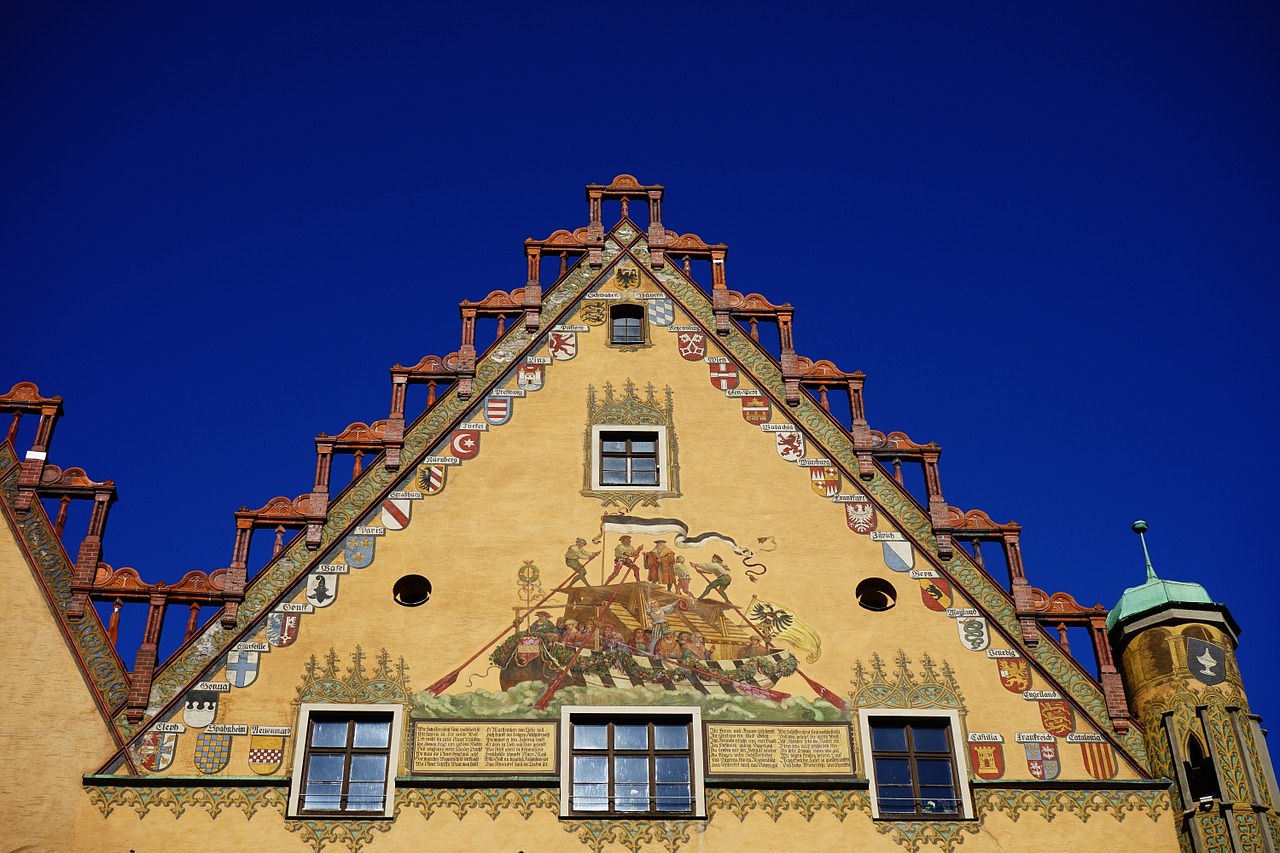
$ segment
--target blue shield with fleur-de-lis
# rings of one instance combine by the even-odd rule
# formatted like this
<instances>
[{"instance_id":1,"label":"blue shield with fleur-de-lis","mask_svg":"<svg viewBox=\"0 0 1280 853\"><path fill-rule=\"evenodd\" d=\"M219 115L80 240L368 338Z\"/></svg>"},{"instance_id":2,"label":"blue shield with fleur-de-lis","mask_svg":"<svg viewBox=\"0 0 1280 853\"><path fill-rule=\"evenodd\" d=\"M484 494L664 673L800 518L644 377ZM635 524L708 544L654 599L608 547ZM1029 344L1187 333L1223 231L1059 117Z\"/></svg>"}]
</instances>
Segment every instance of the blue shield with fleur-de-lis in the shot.
<instances>
[{"instance_id":1,"label":"blue shield with fleur-de-lis","mask_svg":"<svg viewBox=\"0 0 1280 853\"><path fill-rule=\"evenodd\" d=\"M344 549L344 558L347 565L358 569L366 567L373 562L376 538L369 535L354 535L347 538Z\"/></svg>"}]
</instances>

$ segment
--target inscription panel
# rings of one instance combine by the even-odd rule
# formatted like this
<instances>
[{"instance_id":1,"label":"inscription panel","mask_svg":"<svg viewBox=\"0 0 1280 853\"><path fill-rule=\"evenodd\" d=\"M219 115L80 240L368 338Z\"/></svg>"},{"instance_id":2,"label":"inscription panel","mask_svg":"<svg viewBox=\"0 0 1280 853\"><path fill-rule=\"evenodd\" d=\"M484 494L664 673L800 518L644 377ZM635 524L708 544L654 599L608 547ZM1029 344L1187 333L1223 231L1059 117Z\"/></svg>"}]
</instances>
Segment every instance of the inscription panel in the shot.
<instances>
[{"instance_id":1,"label":"inscription panel","mask_svg":"<svg viewBox=\"0 0 1280 853\"><path fill-rule=\"evenodd\" d=\"M554 773L557 769L557 723L553 721L524 723L498 722L443 722L414 720L411 774L533 774Z\"/></svg>"},{"instance_id":2,"label":"inscription panel","mask_svg":"<svg viewBox=\"0 0 1280 853\"><path fill-rule=\"evenodd\" d=\"M854 771L850 727L846 724L780 725L708 723L706 729L708 775L852 775Z\"/></svg>"}]
</instances>

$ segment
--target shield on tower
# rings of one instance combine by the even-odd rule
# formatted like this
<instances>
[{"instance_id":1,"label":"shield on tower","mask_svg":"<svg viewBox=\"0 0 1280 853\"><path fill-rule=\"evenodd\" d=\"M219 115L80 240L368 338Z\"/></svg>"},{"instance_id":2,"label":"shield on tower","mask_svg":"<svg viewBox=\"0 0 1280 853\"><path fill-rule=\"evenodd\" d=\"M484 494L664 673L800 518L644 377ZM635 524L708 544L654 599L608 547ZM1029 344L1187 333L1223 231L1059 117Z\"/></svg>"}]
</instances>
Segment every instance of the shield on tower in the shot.
<instances>
[{"instance_id":1,"label":"shield on tower","mask_svg":"<svg viewBox=\"0 0 1280 853\"><path fill-rule=\"evenodd\" d=\"M548 351L554 360L569 360L575 357L577 345L576 332L551 332L548 341Z\"/></svg>"},{"instance_id":2,"label":"shield on tower","mask_svg":"<svg viewBox=\"0 0 1280 853\"><path fill-rule=\"evenodd\" d=\"M661 327L670 326L674 320L674 305L671 297L664 297L659 299L649 300L648 307L649 321L652 325Z\"/></svg>"},{"instance_id":3,"label":"shield on tower","mask_svg":"<svg viewBox=\"0 0 1280 853\"><path fill-rule=\"evenodd\" d=\"M914 566L914 552L909 542L901 541L892 541L886 540L881 542L884 562L889 569L898 572L909 572Z\"/></svg>"},{"instance_id":4,"label":"shield on tower","mask_svg":"<svg viewBox=\"0 0 1280 853\"><path fill-rule=\"evenodd\" d=\"M710 371L710 381L712 386L723 391L736 388L739 381L738 373L735 365L714 363L709 365Z\"/></svg>"},{"instance_id":5,"label":"shield on tower","mask_svg":"<svg viewBox=\"0 0 1280 853\"><path fill-rule=\"evenodd\" d=\"M839 470L833 466L810 467L811 486L815 492L821 496L830 498L839 493L841 481Z\"/></svg>"},{"instance_id":6,"label":"shield on tower","mask_svg":"<svg viewBox=\"0 0 1280 853\"><path fill-rule=\"evenodd\" d=\"M468 429L453 430L450 447L452 454L459 459L468 460L477 456L479 447L479 431Z\"/></svg>"},{"instance_id":7,"label":"shield on tower","mask_svg":"<svg viewBox=\"0 0 1280 853\"><path fill-rule=\"evenodd\" d=\"M1031 688L1031 676L1029 664L1025 658L1018 657L1016 658L1000 658L996 659L1000 681L1006 690L1018 695Z\"/></svg>"},{"instance_id":8,"label":"shield on tower","mask_svg":"<svg viewBox=\"0 0 1280 853\"><path fill-rule=\"evenodd\" d=\"M742 398L742 414L745 421L754 424L766 423L770 421L771 415L771 407L769 401L761 394Z\"/></svg>"},{"instance_id":9,"label":"shield on tower","mask_svg":"<svg viewBox=\"0 0 1280 853\"><path fill-rule=\"evenodd\" d=\"M776 448L780 457L789 462L796 462L805 455L805 444L803 436L797 431L787 431L775 433Z\"/></svg>"},{"instance_id":10,"label":"shield on tower","mask_svg":"<svg viewBox=\"0 0 1280 853\"><path fill-rule=\"evenodd\" d=\"M194 728L204 728L216 719L217 709L220 695L219 691L203 690L191 690L185 695L184 702L183 720L186 724Z\"/></svg>"},{"instance_id":11,"label":"shield on tower","mask_svg":"<svg viewBox=\"0 0 1280 853\"><path fill-rule=\"evenodd\" d=\"M998 779L1002 777L1004 769L1003 747L1001 743L982 743L969 743L969 749L971 764L976 775L984 779Z\"/></svg>"},{"instance_id":12,"label":"shield on tower","mask_svg":"<svg viewBox=\"0 0 1280 853\"><path fill-rule=\"evenodd\" d=\"M266 626L266 632L267 642L274 647L285 647L290 645L296 640L300 624L300 614L274 612L268 615Z\"/></svg>"},{"instance_id":13,"label":"shield on tower","mask_svg":"<svg viewBox=\"0 0 1280 853\"><path fill-rule=\"evenodd\" d=\"M1194 678L1209 686L1218 684L1226 679L1226 655L1223 648L1195 637L1187 637L1187 665Z\"/></svg>"},{"instance_id":14,"label":"shield on tower","mask_svg":"<svg viewBox=\"0 0 1280 853\"><path fill-rule=\"evenodd\" d=\"M512 412L512 400L508 397L498 397L492 396L486 399L484 414L486 422L492 425L501 425L506 423L510 420Z\"/></svg>"},{"instance_id":15,"label":"shield on tower","mask_svg":"<svg viewBox=\"0 0 1280 853\"><path fill-rule=\"evenodd\" d=\"M419 489L427 495L435 495L442 491L445 486L447 471L447 466L441 465L423 465L418 467L417 484Z\"/></svg>"},{"instance_id":16,"label":"shield on tower","mask_svg":"<svg viewBox=\"0 0 1280 853\"><path fill-rule=\"evenodd\" d=\"M1040 714L1044 730L1056 736L1064 736L1074 731L1074 721L1073 714L1070 704L1064 699L1056 700L1037 700L1040 707Z\"/></svg>"},{"instance_id":17,"label":"shield on tower","mask_svg":"<svg viewBox=\"0 0 1280 853\"><path fill-rule=\"evenodd\" d=\"M306 588L306 600L318 609L331 605L336 599L339 579L337 575L317 574L312 574L307 577Z\"/></svg>"},{"instance_id":18,"label":"shield on tower","mask_svg":"<svg viewBox=\"0 0 1280 853\"><path fill-rule=\"evenodd\" d=\"M364 568L371 564L374 558L375 538L371 536L361 535L347 537L344 548L344 560L350 566L357 569Z\"/></svg>"},{"instance_id":19,"label":"shield on tower","mask_svg":"<svg viewBox=\"0 0 1280 853\"><path fill-rule=\"evenodd\" d=\"M402 530L409 524L412 506L412 501L404 498L388 498L382 502L381 520L384 527L389 530Z\"/></svg>"},{"instance_id":20,"label":"shield on tower","mask_svg":"<svg viewBox=\"0 0 1280 853\"><path fill-rule=\"evenodd\" d=\"M1113 751L1110 745L1105 743L1080 743L1084 766L1091 777L1100 780L1110 779L1115 775L1117 767Z\"/></svg>"},{"instance_id":21,"label":"shield on tower","mask_svg":"<svg viewBox=\"0 0 1280 853\"><path fill-rule=\"evenodd\" d=\"M1058 777L1060 770L1056 743L1029 743L1024 744L1028 768L1033 777L1040 780L1051 780Z\"/></svg>"},{"instance_id":22,"label":"shield on tower","mask_svg":"<svg viewBox=\"0 0 1280 853\"><path fill-rule=\"evenodd\" d=\"M537 391L543 386L544 376L543 364L523 364L518 367L517 374L517 383L518 387L527 391Z\"/></svg>"},{"instance_id":23,"label":"shield on tower","mask_svg":"<svg viewBox=\"0 0 1280 853\"><path fill-rule=\"evenodd\" d=\"M146 732L141 739L134 751L135 758L144 769L154 772L165 770L172 764L176 751L177 733Z\"/></svg>"},{"instance_id":24,"label":"shield on tower","mask_svg":"<svg viewBox=\"0 0 1280 853\"><path fill-rule=\"evenodd\" d=\"M948 581L944 578L926 578L919 580L922 600L926 607L934 611L943 612L952 605L952 597Z\"/></svg>"},{"instance_id":25,"label":"shield on tower","mask_svg":"<svg viewBox=\"0 0 1280 853\"><path fill-rule=\"evenodd\" d=\"M253 772L260 775L268 775L276 771L282 763L283 756L284 736L270 736L254 735L250 737L248 764Z\"/></svg>"},{"instance_id":26,"label":"shield on tower","mask_svg":"<svg viewBox=\"0 0 1280 853\"><path fill-rule=\"evenodd\" d=\"M701 361L706 355L706 339L704 334L700 332L679 332L677 336L678 351L684 359L691 361Z\"/></svg>"},{"instance_id":27,"label":"shield on tower","mask_svg":"<svg viewBox=\"0 0 1280 853\"><path fill-rule=\"evenodd\" d=\"M196 766L203 774L215 774L227 766L230 757L232 736L227 734L212 734L203 731L197 739L194 760Z\"/></svg>"},{"instance_id":28,"label":"shield on tower","mask_svg":"<svg viewBox=\"0 0 1280 853\"><path fill-rule=\"evenodd\" d=\"M233 651L228 654L226 665L226 680L239 688L247 687L257 679L259 665L259 651Z\"/></svg>"},{"instance_id":29,"label":"shield on tower","mask_svg":"<svg viewBox=\"0 0 1280 853\"><path fill-rule=\"evenodd\" d=\"M847 525L853 532L865 535L876 529L877 525L877 518L873 503L865 499L844 504Z\"/></svg>"}]
</instances>

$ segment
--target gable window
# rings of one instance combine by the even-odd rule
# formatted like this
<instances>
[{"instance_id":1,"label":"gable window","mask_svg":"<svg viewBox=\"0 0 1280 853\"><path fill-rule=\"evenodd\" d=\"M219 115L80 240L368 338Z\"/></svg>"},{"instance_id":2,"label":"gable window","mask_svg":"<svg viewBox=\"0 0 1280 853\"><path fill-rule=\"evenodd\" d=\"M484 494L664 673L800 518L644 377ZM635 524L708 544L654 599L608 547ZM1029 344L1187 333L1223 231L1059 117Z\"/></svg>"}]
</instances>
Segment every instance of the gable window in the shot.
<instances>
[{"instance_id":1,"label":"gable window","mask_svg":"<svg viewBox=\"0 0 1280 853\"><path fill-rule=\"evenodd\" d=\"M628 817L654 817L697 816L705 813L702 779L700 710L687 708L578 708L563 708L562 730L568 733L562 744L566 771L562 776L562 816L624 815Z\"/></svg>"},{"instance_id":2,"label":"gable window","mask_svg":"<svg viewBox=\"0 0 1280 853\"><path fill-rule=\"evenodd\" d=\"M610 307L610 343L617 345L641 345L646 343L646 334L647 330L644 306L633 304L619 304Z\"/></svg>"},{"instance_id":3,"label":"gable window","mask_svg":"<svg viewBox=\"0 0 1280 853\"><path fill-rule=\"evenodd\" d=\"M593 428L593 456L592 487L598 489L658 489L664 486L666 461L665 428L624 429L598 426Z\"/></svg>"},{"instance_id":4,"label":"gable window","mask_svg":"<svg viewBox=\"0 0 1280 853\"><path fill-rule=\"evenodd\" d=\"M873 794L872 800L874 817L882 818L953 816L959 818L972 816L967 787L962 786L958 768L965 766L957 750L958 721L954 712L944 711L918 712L909 716L893 716L863 711L863 742Z\"/></svg>"},{"instance_id":5,"label":"gable window","mask_svg":"<svg viewBox=\"0 0 1280 853\"><path fill-rule=\"evenodd\" d=\"M392 816L394 780L398 768L400 709L398 705L340 705L304 704L297 733L301 747L295 755L289 813L296 816L357 814L365 817Z\"/></svg>"}]
</instances>

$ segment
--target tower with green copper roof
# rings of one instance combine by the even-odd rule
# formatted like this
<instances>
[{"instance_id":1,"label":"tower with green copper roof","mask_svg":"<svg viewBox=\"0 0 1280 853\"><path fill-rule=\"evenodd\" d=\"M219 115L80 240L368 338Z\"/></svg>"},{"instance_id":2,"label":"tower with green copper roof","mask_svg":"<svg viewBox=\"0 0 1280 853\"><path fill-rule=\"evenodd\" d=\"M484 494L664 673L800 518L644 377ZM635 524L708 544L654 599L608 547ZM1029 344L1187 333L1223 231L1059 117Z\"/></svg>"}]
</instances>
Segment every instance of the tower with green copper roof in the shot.
<instances>
[{"instance_id":1,"label":"tower with green copper roof","mask_svg":"<svg viewBox=\"0 0 1280 853\"><path fill-rule=\"evenodd\" d=\"M1275 853L1280 847L1280 798L1260 719L1250 711L1235 656L1240 630L1226 606L1213 600L1201 584L1160 579L1154 570L1144 535L1149 525L1139 520L1132 528L1141 537L1147 577L1145 583L1127 589L1107 617L1108 634L1121 670L1132 710L1142 724L1153 769L1173 780L1182 808L1179 824L1184 848L1203 853L1254 850Z\"/></svg>"}]
</instances>

